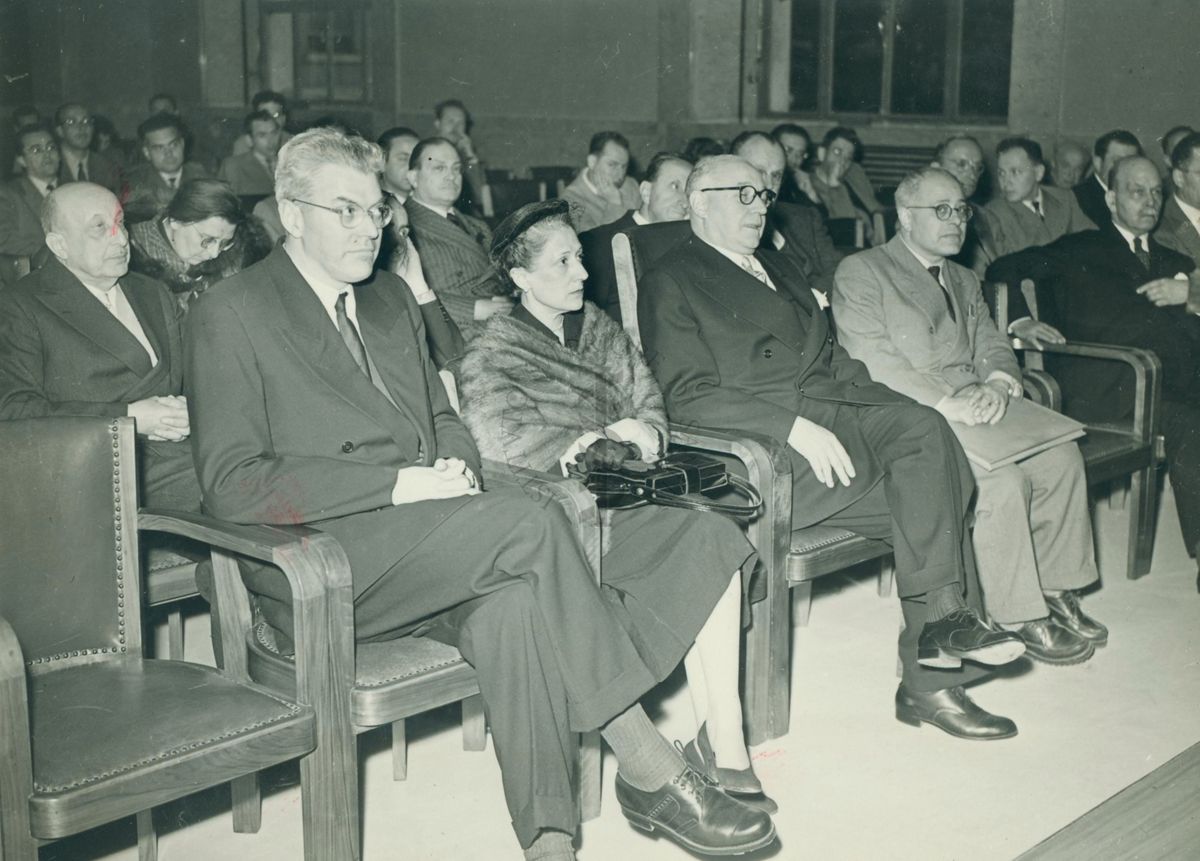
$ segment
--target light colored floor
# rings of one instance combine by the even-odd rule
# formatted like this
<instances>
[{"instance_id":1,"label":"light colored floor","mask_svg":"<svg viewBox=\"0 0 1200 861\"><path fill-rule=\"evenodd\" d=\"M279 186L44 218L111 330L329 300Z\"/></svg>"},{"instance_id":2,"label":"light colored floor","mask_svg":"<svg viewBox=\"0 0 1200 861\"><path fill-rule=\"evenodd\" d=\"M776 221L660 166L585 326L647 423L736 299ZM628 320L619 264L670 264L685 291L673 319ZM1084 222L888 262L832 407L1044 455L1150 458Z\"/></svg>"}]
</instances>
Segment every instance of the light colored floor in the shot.
<instances>
[{"instance_id":1,"label":"light colored floor","mask_svg":"<svg viewBox=\"0 0 1200 861\"><path fill-rule=\"evenodd\" d=\"M757 859L1009 859L1028 848L1200 739L1200 596L1195 593L1195 565L1184 552L1169 491L1161 513L1152 573L1136 583L1124 580L1124 514L1100 507L1098 530L1104 586L1084 604L1111 629L1111 643L1084 666L1055 668L1021 662L1003 676L971 690L981 706L1016 719L1020 732L1015 739L989 743L960 742L932 728L914 729L894 721L896 601L877 597L871 577L837 577L817 585L810 626L795 631L791 733L754 750L757 772L782 809L776 818L781 844ZM363 736L366 861L408 859L520 859L520 852L510 831L493 754L462 752L455 713L448 709L410 723L409 780L392 783L386 732ZM213 790L158 811L162 861L302 858L297 770L293 766L268 773L262 830L254 836L231 833L227 789ZM602 816L584 827L580 858L587 861L694 858L669 843L644 837L624 823L612 793L613 759L607 758ZM45 848L42 859L136 859L130 820ZM654 716L667 738L690 739L695 729L686 692L674 678L653 705ZM203 660L206 620L196 617L188 627L190 648Z\"/></svg>"}]
</instances>

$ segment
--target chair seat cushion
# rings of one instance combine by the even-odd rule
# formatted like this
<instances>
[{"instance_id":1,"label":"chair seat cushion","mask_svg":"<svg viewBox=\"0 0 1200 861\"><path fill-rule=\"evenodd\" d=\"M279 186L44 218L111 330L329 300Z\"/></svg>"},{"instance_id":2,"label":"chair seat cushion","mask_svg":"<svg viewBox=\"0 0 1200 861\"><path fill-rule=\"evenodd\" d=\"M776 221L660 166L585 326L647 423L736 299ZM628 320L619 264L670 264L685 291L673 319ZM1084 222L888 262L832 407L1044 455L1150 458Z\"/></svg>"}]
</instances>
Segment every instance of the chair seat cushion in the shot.
<instances>
[{"instance_id":1,"label":"chair seat cushion","mask_svg":"<svg viewBox=\"0 0 1200 861\"><path fill-rule=\"evenodd\" d=\"M1086 436L1079 440L1080 451L1084 459L1089 484L1099 483L1151 465L1154 450L1150 444L1144 443L1128 432L1089 427Z\"/></svg>"},{"instance_id":2,"label":"chair seat cushion","mask_svg":"<svg viewBox=\"0 0 1200 861\"><path fill-rule=\"evenodd\" d=\"M870 539L841 528L817 525L792 532L790 550L787 558L786 571L788 581L792 583L805 582L827 574L836 572L852 565L889 554L892 548L886 542Z\"/></svg>"}]
</instances>

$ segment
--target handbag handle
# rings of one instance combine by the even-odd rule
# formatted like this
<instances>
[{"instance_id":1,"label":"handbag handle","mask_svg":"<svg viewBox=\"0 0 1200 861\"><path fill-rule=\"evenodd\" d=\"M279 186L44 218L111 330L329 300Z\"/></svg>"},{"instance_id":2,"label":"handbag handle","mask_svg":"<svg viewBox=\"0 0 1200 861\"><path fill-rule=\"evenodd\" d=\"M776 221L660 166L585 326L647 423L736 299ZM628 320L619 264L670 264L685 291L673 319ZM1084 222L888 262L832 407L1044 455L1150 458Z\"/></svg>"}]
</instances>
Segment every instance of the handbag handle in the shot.
<instances>
[{"instance_id":1,"label":"handbag handle","mask_svg":"<svg viewBox=\"0 0 1200 861\"><path fill-rule=\"evenodd\" d=\"M607 473L608 482L602 489L589 484L588 488L603 507L618 508L634 508L652 504L689 510L721 514L736 519L750 519L761 513L763 502L760 491L746 480L732 473L727 476L727 487L732 487L746 499L745 503L722 502L708 499L697 494L677 494L655 490L644 484L623 479L617 480L615 474ZM622 500L621 504L603 506L605 502Z\"/></svg>"}]
</instances>

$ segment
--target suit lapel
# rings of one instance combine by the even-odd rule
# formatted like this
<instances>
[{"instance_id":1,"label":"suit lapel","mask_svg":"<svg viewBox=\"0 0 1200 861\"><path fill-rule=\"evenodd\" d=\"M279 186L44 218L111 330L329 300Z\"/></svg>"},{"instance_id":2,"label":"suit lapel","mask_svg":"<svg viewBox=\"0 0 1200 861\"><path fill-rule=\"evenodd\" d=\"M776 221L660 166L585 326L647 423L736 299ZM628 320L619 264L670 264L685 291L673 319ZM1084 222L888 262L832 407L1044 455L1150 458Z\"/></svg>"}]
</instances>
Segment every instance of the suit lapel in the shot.
<instances>
[{"instance_id":1,"label":"suit lapel","mask_svg":"<svg viewBox=\"0 0 1200 861\"><path fill-rule=\"evenodd\" d=\"M122 290L142 327L143 331L159 359L159 367L166 367L170 353L170 347L166 321L163 316L160 303L145 292L134 289L130 286L122 283Z\"/></svg>"},{"instance_id":2,"label":"suit lapel","mask_svg":"<svg viewBox=\"0 0 1200 861\"><path fill-rule=\"evenodd\" d=\"M1045 230L1049 237L1058 237L1066 234L1070 221L1070 211L1063 201L1055 196L1043 193L1042 199Z\"/></svg>"},{"instance_id":3,"label":"suit lapel","mask_svg":"<svg viewBox=\"0 0 1200 861\"><path fill-rule=\"evenodd\" d=\"M41 208L44 198L33 183L26 177L22 177L17 184L19 197L23 204L27 206L35 221L40 219Z\"/></svg>"},{"instance_id":4,"label":"suit lapel","mask_svg":"<svg viewBox=\"0 0 1200 861\"><path fill-rule=\"evenodd\" d=\"M884 247L895 265L909 277L899 279L898 289L908 297L910 301L924 312L932 325L936 326L944 319L948 318L941 288L933 279L931 274L912 253L897 234ZM958 318L962 319L961 311L951 289L951 300Z\"/></svg>"},{"instance_id":5,"label":"suit lapel","mask_svg":"<svg viewBox=\"0 0 1200 861\"><path fill-rule=\"evenodd\" d=\"M413 200L411 205L406 204L411 220L416 224L416 232L419 236L421 232L436 236L441 240L467 248L477 252L482 250L480 244L469 234L438 213Z\"/></svg>"}]
</instances>

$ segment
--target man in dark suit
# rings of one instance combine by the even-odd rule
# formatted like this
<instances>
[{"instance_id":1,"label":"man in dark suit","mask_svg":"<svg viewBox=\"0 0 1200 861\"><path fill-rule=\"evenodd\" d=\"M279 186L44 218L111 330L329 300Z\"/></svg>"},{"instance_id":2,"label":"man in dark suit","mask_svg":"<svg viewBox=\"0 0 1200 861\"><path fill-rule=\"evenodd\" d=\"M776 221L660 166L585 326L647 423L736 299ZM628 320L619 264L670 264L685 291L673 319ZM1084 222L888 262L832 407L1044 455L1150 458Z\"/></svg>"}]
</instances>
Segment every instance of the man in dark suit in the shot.
<instances>
[{"instance_id":1,"label":"man in dark suit","mask_svg":"<svg viewBox=\"0 0 1200 861\"><path fill-rule=\"evenodd\" d=\"M123 189L124 177L120 166L104 154L90 149L94 133L94 120L87 108L79 103L68 103L59 107L55 114L55 130L59 140L61 157L59 184L80 181L86 181L101 185L119 196Z\"/></svg>"},{"instance_id":2,"label":"man in dark suit","mask_svg":"<svg viewBox=\"0 0 1200 861\"><path fill-rule=\"evenodd\" d=\"M257 110L246 117L244 127L251 144L251 150L235 155L231 155L222 161L217 177L228 183L240 197L266 197L272 195L274 188L274 176L277 154L282 141L281 128L273 117L264 110Z\"/></svg>"},{"instance_id":3,"label":"man in dark suit","mask_svg":"<svg viewBox=\"0 0 1200 861\"><path fill-rule=\"evenodd\" d=\"M461 154L451 142L440 138L429 138L417 144L410 157L410 181L412 191L405 203L413 242L420 254L426 278L460 330L469 335L472 325L496 313L507 313L514 305L492 267L487 252L492 234L485 223L454 208L463 187Z\"/></svg>"},{"instance_id":4,"label":"man in dark suit","mask_svg":"<svg viewBox=\"0 0 1200 861\"><path fill-rule=\"evenodd\" d=\"M659 152L651 160L639 188L642 203L639 209L629 211L615 221L583 232L578 236L583 252L583 260L588 276L585 286L585 298L602 308L619 324L622 320L612 247L612 238L618 233L635 226L659 222L681 220L687 217L686 181L693 165L675 152Z\"/></svg>"},{"instance_id":5,"label":"man in dark suit","mask_svg":"<svg viewBox=\"0 0 1200 861\"><path fill-rule=\"evenodd\" d=\"M188 443L189 423L182 392L182 353L177 304L161 283L128 271L129 245L114 194L92 183L72 183L55 190L47 201L44 217L47 244L54 258L13 287L0 292L0 420L58 416L132 416L139 436L139 478L142 504L198 511L199 493Z\"/></svg>"},{"instance_id":6,"label":"man in dark suit","mask_svg":"<svg viewBox=\"0 0 1200 861\"><path fill-rule=\"evenodd\" d=\"M13 283L32 268L38 268L48 255L41 220L42 201L56 186L60 159L58 146L49 128L44 125L33 125L18 131L16 138L21 175L0 186L0 287Z\"/></svg>"},{"instance_id":7,"label":"man in dark suit","mask_svg":"<svg viewBox=\"0 0 1200 861\"><path fill-rule=\"evenodd\" d=\"M654 683L654 675L634 644L637 624L603 599L579 543L556 504L512 487L479 492L480 459L472 439L449 403L424 344L424 327L409 288L389 273L371 271L389 213L376 177L384 164L377 145L320 127L293 137L280 154L277 195L287 239L270 257L207 292L189 311L186 366L195 455L206 511L242 523L312 523L337 539L349 558L354 587L356 636L380 641L416 631L453 642L477 670L516 835L529 857L567 859L578 822L572 787L576 732L600 728L620 759L618 785L632 784L641 802L622 803L627 812L672 835L688 827L688 839L710 851L743 852L774 839L769 817L734 800L689 770L635 702ZM279 600L261 600L268 622L287 631L290 616ZM276 574L249 581L258 592L281 595Z\"/></svg>"},{"instance_id":8,"label":"man in dark suit","mask_svg":"<svg viewBox=\"0 0 1200 861\"><path fill-rule=\"evenodd\" d=\"M1115 165L1106 201L1112 218L1098 230L1068 235L1045 247L1031 248L997 260L987 271L988 279L1015 284L1028 277L1036 282L1039 315L1043 322L1058 328L1067 339L1139 347L1155 351L1163 365L1162 429L1166 440L1166 455L1185 542L1191 553L1196 553L1200 537L1200 319L1191 311L1189 274L1197 267L1191 258L1164 247L1150 237L1162 207L1162 184L1156 165L1145 157L1128 157ZM1130 383L1122 374L1101 372L1093 365L1048 363L1068 396L1066 408L1087 422L1125 419L1133 403L1128 391ZM1009 318L1015 321L1031 316L1021 290L1009 290Z\"/></svg>"},{"instance_id":9,"label":"man in dark suit","mask_svg":"<svg viewBox=\"0 0 1200 861\"><path fill-rule=\"evenodd\" d=\"M1119 129L1108 132L1095 141L1092 160L1094 174L1073 189L1081 210L1097 227L1103 227L1112 220L1106 198L1109 188L1109 175L1114 165L1122 159L1142 154L1142 147L1136 136L1128 131Z\"/></svg>"},{"instance_id":10,"label":"man in dark suit","mask_svg":"<svg viewBox=\"0 0 1200 861\"><path fill-rule=\"evenodd\" d=\"M139 126L138 133L145 161L130 169L127 179L128 190L124 205L127 220L131 223L148 220L162 213L174 197L180 186L193 179L209 177L208 171L199 163L185 160L187 131L177 114L162 113L150 117Z\"/></svg>"},{"instance_id":11,"label":"man in dark suit","mask_svg":"<svg viewBox=\"0 0 1200 861\"><path fill-rule=\"evenodd\" d=\"M834 246L823 220L815 206L783 202L777 197L768 208L767 225L760 242L760 247L780 251L792 261L802 273L805 282L825 298L817 301L825 308L832 287L834 273L843 256ZM783 147L771 136L763 132L747 131L735 138L730 145L730 152L741 157L761 172L764 185L778 195L783 184L787 164Z\"/></svg>"},{"instance_id":12,"label":"man in dark suit","mask_svg":"<svg viewBox=\"0 0 1200 861\"><path fill-rule=\"evenodd\" d=\"M998 665L1022 655L1025 645L1013 633L993 631L978 619L978 591L965 519L974 485L966 459L942 416L871 380L865 369L835 342L826 319L799 270L784 254L758 248L772 192L762 187L761 173L738 156L720 156L701 161L688 180L692 236L666 253L639 286L639 321L646 357L661 386L671 421L766 434L787 446L793 473L793 529L824 522L893 543L905 627L899 643L904 675L896 694L896 718L908 723L927 722L963 738L1004 738L1017 732L1012 720L987 713L968 698L961 685L984 675L981 669L963 667L962 660Z\"/></svg>"},{"instance_id":13,"label":"man in dark suit","mask_svg":"<svg viewBox=\"0 0 1200 861\"><path fill-rule=\"evenodd\" d=\"M1164 246L1187 255L1194 261L1200 261L1200 133L1194 132L1181 139L1172 153L1173 165L1170 175L1175 194L1167 197L1161 221L1153 237Z\"/></svg>"}]
</instances>

